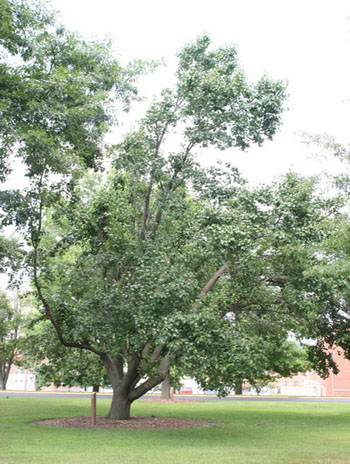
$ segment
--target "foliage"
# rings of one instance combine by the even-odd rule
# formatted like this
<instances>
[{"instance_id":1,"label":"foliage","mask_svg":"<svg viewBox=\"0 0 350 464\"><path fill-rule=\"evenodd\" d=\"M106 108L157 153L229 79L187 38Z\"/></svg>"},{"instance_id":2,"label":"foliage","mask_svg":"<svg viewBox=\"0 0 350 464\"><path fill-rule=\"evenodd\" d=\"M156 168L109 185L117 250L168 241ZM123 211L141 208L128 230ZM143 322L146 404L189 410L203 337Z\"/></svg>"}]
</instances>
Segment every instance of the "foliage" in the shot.
<instances>
[{"instance_id":1,"label":"foliage","mask_svg":"<svg viewBox=\"0 0 350 464\"><path fill-rule=\"evenodd\" d=\"M13 281L19 274L22 264L24 253L22 248L17 240L12 238L7 238L1 235L0 236L0 273L5 273L6 271Z\"/></svg>"},{"instance_id":2,"label":"foliage","mask_svg":"<svg viewBox=\"0 0 350 464\"><path fill-rule=\"evenodd\" d=\"M53 384L57 387L63 384L71 386L92 386L96 387L109 385L109 383L105 369L99 357L89 352L77 349L69 349L60 343L50 322L44 320L33 313L26 327L26 341L24 351L24 360L27 367L34 368L34 373L36 377L36 387L39 389L44 386L48 386Z\"/></svg>"},{"instance_id":3,"label":"foliage","mask_svg":"<svg viewBox=\"0 0 350 464\"><path fill-rule=\"evenodd\" d=\"M0 7L6 21L0 36L1 57L0 78L1 117L0 132L1 149L0 156L2 181L10 171L9 156L13 151L23 160L27 174L33 183L42 182L48 188L50 174L64 174L68 183L74 181L73 168L85 166L96 167L101 159L103 148L102 137L109 128L112 120L111 104L117 97L127 107L136 92L133 81L142 68L141 64L124 69L112 56L110 43L100 42L87 42L77 35L56 24L53 15L39 2L30 3L13 0L2 0ZM28 218L28 210L32 217L36 195L30 190L26 195L3 193L4 201L12 201L17 208L16 223L20 224ZM46 198L48 203L54 199L50 198ZM45 197L50 197L48 190Z\"/></svg>"},{"instance_id":4,"label":"foliage","mask_svg":"<svg viewBox=\"0 0 350 464\"><path fill-rule=\"evenodd\" d=\"M323 173L322 176L326 178L329 188L335 189L334 194L345 196L348 200L350 189L350 175L349 171L350 149L349 144L344 144L340 143L332 136L326 133L320 134L312 134L304 133L302 139L309 149L311 149L316 159L325 159L329 160L332 159L339 162L339 169L341 166L341 172L335 175L332 175L328 173Z\"/></svg>"},{"instance_id":5,"label":"foliage","mask_svg":"<svg viewBox=\"0 0 350 464\"><path fill-rule=\"evenodd\" d=\"M327 134L319 135L305 135L304 138L306 143L315 150L318 157L335 158L341 162L342 173L337 175L327 175L328 184L331 188L327 195L337 196L342 204L342 214L329 218L328 225L329 234L320 246L320 261L308 271L308 275L319 281L324 293L327 293L326 311L320 315L314 327L313 337L318 340L316 344L309 347L309 354L317 370L322 376L327 377L331 368L336 374L338 370L332 357L331 348L340 348L344 350L344 355L350 360L350 321L349 298L350 251L349 236L350 229L349 216L349 193L350 189L349 164L350 155L349 146L341 144L333 137Z\"/></svg>"}]
</instances>

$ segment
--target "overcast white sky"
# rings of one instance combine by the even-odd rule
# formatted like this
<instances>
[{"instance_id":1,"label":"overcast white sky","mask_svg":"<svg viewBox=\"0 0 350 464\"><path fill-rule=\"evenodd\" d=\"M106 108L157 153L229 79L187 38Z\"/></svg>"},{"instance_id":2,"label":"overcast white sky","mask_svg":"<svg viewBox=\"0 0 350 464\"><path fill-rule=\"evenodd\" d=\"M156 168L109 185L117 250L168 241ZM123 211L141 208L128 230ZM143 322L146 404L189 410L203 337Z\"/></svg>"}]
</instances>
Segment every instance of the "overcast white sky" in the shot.
<instances>
[{"instance_id":1,"label":"overcast white sky","mask_svg":"<svg viewBox=\"0 0 350 464\"><path fill-rule=\"evenodd\" d=\"M169 69L153 76L142 88L150 93L160 90L167 82L167 77L171 78L175 64L174 58L177 50L203 32L210 33L215 45L233 44L237 46L241 63L250 79L255 80L265 73L288 81L289 98L283 126L273 141L260 148L254 148L243 154L234 149L223 156L239 166L253 183L268 181L274 176L293 168L309 175L321 168L330 168L329 163L322 166L316 165L314 160L307 159L308 153L300 142L299 132L306 131L313 133L328 132L344 143L350 141L349 127L350 113L350 19L350 2L346 0L241 0L179 0L170 2L165 0L131 0L127 1L109 0L51 0L53 7L61 12L60 21L71 29L79 31L87 38L109 36L114 40L116 53L123 62L137 58L148 59L164 58L169 64Z\"/></svg>"}]
</instances>

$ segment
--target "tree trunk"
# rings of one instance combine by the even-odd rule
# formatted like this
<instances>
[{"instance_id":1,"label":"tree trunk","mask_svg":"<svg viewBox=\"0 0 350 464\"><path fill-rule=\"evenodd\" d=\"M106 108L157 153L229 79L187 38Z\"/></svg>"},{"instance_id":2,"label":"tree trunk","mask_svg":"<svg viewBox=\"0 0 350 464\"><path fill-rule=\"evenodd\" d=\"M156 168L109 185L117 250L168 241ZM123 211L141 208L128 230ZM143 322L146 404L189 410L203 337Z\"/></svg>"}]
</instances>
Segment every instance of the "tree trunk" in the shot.
<instances>
[{"instance_id":1,"label":"tree trunk","mask_svg":"<svg viewBox=\"0 0 350 464\"><path fill-rule=\"evenodd\" d=\"M6 364L7 363L4 363L0 364L0 390L6 390L6 386L9 375L10 367L12 367Z\"/></svg>"},{"instance_id":2,"label":"tree trunk","mask_svg":"<svg viewBox=\"0 0 350 464\"><path fill-rule=\"evenodd\" d=\"M139 385L140 377L138 372L138 368L142 358L141 356L133 356L128 362L128 368L127 372L123 372L123 362L122 358L116 358L114 361L107 353L104 357L104 362L109 379L113 389L113 397L109 412L107 417L111 419L120 420L128 420L130 417L130 408L133 401L139 398L164 380L164 377L169 368L169 355L166 355L161 361L158 367L159 375L151 376Z\"/></svg>"},{"instance_id":3,"label":"tree trunk","mask_svg":"<svg viewBox=\"0 0 350 464\"><path fill-rule=\"evenodd\" d=\"M237 382L236 381L235 388L234 390L236 395L242 395L243 391L243 382L241 381Z\"/></svg>"},{"instance_id":4,"label":"tree trunk","mask_svg":"<svg viewBox=\"0 0 350 464\"><path fill-rule=\"evenodd\" d=\"M171 389L170 376L168 372L167 374L166 374L161 386L161 398L165 400L170 400L172 399L171 394Z\"/></svg>"},{"instance_id":5,"label":"tree trunk","mask_svg":"<svg viewBox=\"0 0 350 464\"><path fill-rule=\"evenodd\" d=\"M113 396L109 412L107 416L109 419L120 420L128 420L130 417L130 409L132 401L129 394L130 394L136 375L136 371L135 366L138 367L136 362L132 373L130 365L126 375L123 374L116 363L113 359L109 357L105 359L105 365L113 390Z\"/></svg>"},{"instance_id":6,"label":"tree trunk","mask_svg":"<svg viewBox=\"0 0 350 464\"><path fill-rule=\"evenodd\" d=\"M128 394L118 389L113 392L113 396L112 401L109 412L107 417L110 419L119 420L128 420L130 417L130 409L132 401L128 398Z\"/></svg>"},{"instance_id":7,"label":"tree trunk","mask_svg":"<svg viewBox=\"0 0 350 464\"><path fill-rule=\"evenodd\" d=\"M100 385L93 385L93 387L92 391L98 393L100 389Z\"/></svg>"},{"instance_id":8,"label":"tree trunk","mask_svg":"<svg viewBox=\"0 0 350 464\"><path fill-rule=\"evenodd\" d=\"M0 390L6 390L6 384L0 372Z\"/></svg>"}]
</instances>

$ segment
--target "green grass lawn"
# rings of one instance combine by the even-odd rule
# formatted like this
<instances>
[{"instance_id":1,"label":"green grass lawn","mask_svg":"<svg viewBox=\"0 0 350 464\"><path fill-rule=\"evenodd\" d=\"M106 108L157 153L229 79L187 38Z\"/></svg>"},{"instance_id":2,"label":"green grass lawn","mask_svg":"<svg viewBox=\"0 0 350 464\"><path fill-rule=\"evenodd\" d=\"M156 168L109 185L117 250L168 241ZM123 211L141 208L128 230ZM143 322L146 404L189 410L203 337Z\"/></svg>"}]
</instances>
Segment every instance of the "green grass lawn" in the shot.
<instances>
[{"instance_id":1,"label":"green grass lawn","mask_svg":"<svg viewBox=\"0 0 350 464\"><path fill-rule=\"evenodd\" d=\"M217 425L207 428L193 428L158 430L120 430L66 429L28 424L32 420L83 415L89 415L90 399L46 398L40 396L33 398L10 398L0 397L0 464L73 464L117 464L121 463L146 464L233 463L246 464L265 463L322 464L331 463L336 464L350 463L350 403L313 403L213 401L183 404L174 404L138 401L133 405L132 415L152 415L217 421ZM98 399L98 415L106 414L110 400Z\"/></svg>"}]
</instances>

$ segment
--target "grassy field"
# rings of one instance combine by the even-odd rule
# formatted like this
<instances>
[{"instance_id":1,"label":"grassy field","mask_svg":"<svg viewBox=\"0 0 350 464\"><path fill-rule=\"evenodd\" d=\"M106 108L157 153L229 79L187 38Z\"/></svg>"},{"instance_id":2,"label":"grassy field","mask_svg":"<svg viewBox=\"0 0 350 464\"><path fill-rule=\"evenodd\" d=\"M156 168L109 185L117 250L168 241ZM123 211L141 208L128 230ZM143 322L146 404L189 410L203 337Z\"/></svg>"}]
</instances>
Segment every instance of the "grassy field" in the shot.
<instances>
[{"instance_id":1,"label":"grassy field","mask_svg":"<svg viewBox=\"0 0 350 464\"><path fill-rule=\"evenodd\" d=\"M230 463L249 464L265 463L314 464L339 464L350 463L350 403L339 404L333 403L241 402L213 401L183 404L173 404L137 401L132 410L132 415L152 415L216 421L217 425L207 428L199 428L160 430L119 430L65 429L28 424L32 420L83 415L89 415L89 399L47 398L10 398L0 397L0 464L74 464L117 464L121 463L146 464L212 464ZM98 415L106 414L110 399L98 399Z\"/></svg>"}]
</instances>

